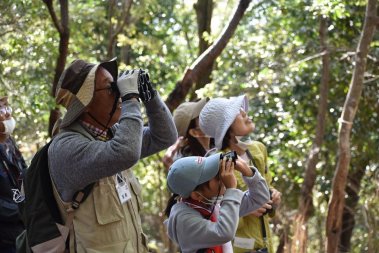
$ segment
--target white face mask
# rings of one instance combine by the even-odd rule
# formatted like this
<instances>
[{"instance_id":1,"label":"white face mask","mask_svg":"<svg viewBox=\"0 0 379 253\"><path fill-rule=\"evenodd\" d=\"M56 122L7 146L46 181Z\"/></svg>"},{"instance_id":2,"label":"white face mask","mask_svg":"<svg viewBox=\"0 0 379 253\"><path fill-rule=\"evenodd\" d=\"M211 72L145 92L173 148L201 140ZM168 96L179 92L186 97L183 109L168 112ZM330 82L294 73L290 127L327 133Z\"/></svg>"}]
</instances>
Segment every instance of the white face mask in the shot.
<instances>
[{"instance_id":1,"label":"white face mask","mask_svg":"<svg viewBox=\"0 0 379 253\"><path fill-rule=\"evenodd\" d=\"M206 205L212 206L216 204L220 204L223 198L223 195L213 197L210 199L207 198L200 193L201 192L195 191L204 199L201 201L199 201Z\"/></svg>"},{"instance_id":2,"label":"white face mask","mask_svg":"<svg viewBox=\"0 0 379 253\"><path fill-rule=\"evenodd\" d=\"M236 136L237 142L237 147L238 145L241 149L246 150L249 148L247 147L253 143L253 141L250 137L250 136L246 135L248 136Z\"/></svg>"},{"instance_id":3,"label":"white face mask","mask_svg":"<svg viewBox=\"0 0 379 253\"><path fill-rule=\"evenodd\" d=\"M3 125L4 125L5 131L1 133L4 134L11 135L13 132L15 128L16 122L12 116L10 119L2 121Z\"/></svg>"}]
</instances>

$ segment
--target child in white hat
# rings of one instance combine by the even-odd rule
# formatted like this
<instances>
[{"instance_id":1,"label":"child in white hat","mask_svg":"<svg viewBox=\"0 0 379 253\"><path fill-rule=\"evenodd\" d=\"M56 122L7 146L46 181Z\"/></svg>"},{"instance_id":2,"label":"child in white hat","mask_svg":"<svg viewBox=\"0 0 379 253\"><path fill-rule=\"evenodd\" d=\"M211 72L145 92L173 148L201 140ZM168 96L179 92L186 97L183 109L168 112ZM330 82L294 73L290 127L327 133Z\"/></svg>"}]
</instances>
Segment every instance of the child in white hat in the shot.
<instances>
[{"instance_id":1,"label":"child in white hat","mask_svg":"<svg viewBox=\"0 0 379 253\"><path fill-rule=\"evenodd\" d=\"M233 252L230 243L235 234L238 222L238 217L245 215L255 210L268 201L269 197L269 192L265 181L254 167L250 167L241 159L236 159L236 154L234 154L234 159L217 153L205 158L192 156L178 159L171 165L167 178L167 186L174 195L170 200L166 209L166 214L169 218L166 222L169 238L179 245L181 252L185 253L202 251L200 252ZM248 191L244 192L236 189L237 183L234 173L234 169L240 171L248 187ZM221 199L221 205L216 204Z\"/></svg>"},{"instance_id":2,"label":"child in white hat","mask_svg":"<svg viewBox=\"0 0 379 253\"><path fill-rule=\"evenodd\" d=\"M270 185L272 177L267 167L267 150L263 143L251 140L249 136L255 129L255 125L248 116L248 101L246 95L241 96L228 99L224 98L216 98L211 100L205 105L200 114L199 119L200 128L203 132L211 137L215 138L215 145L218 150L226 151L231 150L236 151L239 156L248 163L256 167L266 180L268 186L272 195L271 200L264 204L258 209L247 216L240 219L238 228L233 242L234 252L239 253L256 251L273 253L270 229L267 215L263 215L269 212L270 217L274 216L273 207L277 207L281 200L281 193ZM240 178L238 181L238 188L246 188L243 182Z\"/></svg>"}]
</instances>

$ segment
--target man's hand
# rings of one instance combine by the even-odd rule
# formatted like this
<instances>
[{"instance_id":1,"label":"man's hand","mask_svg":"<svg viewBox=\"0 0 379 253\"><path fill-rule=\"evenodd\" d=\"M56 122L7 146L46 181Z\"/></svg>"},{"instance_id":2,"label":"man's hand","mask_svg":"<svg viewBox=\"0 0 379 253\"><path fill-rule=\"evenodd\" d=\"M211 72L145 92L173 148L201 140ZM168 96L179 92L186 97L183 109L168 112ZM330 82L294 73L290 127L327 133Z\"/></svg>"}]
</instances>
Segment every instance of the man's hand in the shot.
<instances>
[{"instance_id":1,"label":"man's hand","mask_svg":"<svg viewBox=\"0 0 379 253\"><path fill-rule=\"evenodd\" d=\"M149 75L147 71L140 69L138 77L138 86L139 96L143 102L147 102L154 98L155 94L156 96L156 92L155 90L152 86L152 84L150 81Z\"/></svg>"},{"instance_id":2,"label":"man's hand","mask_svg":"<svg viewBox=\"0 0 379 253\"><path fill-rule=\"evenodd\" d=\"M123 97L128 94L132 94L137 96L138 97L139 95L138 86L139 70L127 70L121 74L117 80L117 85L120 92L121 97Z\"/></svg>"}]
</instances>

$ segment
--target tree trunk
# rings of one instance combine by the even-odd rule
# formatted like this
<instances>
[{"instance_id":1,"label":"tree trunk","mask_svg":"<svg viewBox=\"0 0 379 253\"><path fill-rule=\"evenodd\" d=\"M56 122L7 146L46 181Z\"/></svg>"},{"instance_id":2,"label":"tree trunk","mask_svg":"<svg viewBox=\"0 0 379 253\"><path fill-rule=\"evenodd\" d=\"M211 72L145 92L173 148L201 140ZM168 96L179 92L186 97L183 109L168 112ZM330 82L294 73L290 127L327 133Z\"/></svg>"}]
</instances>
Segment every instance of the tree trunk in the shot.
<instances>
[{"instance_id":1,"label":"tree trunk","mask_svg":"<svg viewBox=\"0 0 379 253\"><path fill-rule=\"evenodd\" d=\"M308 156L306 169L299 202L299 209L294 220L294 234L293 239L289 246L289 252L295 252L302 253L306 252L307 240L307 222L310 217L313 208L312 193L316 178L316 166L319 160L319 156L323 141L327 111L330 73L330 58L327 46L327 20L321 17L320 22L319 33L322 57L322 76L320 86L320 91L319 108L317 118L317 122L315 138L310 152Z\"/></svg>"},{"instance_id":2,"label":"tree trunk","mask_svg":"<svg viewBox=\"0 0 379 253\"><path fill-rule=\"evenodd\" d=\"M115 45L118 34L120 34L128 22L130 15L130 11L133 0L124 0L122 4L122 12L120 17L114 17L117 21L117 23L115 27L114 27L112 22L112 18L115 14L115 12L116 0L111 0L113 1L109 1L108 12L108 37L107 54L107 58L108 60L112 58L116 54L114 53Z\"/></svg>"},{"instance_id":3,"label":"tree trunk","mask_svg":"<svg viewBox=\"0 0 379 253\"><path fill-rule=\"evenodd\" d=\"M197 58L189 68L187 68L183 77L182 80L178 81L173 91L169 95L166 101L168 108L172 111L183 101L192 87L193 83L196 83L202 75L204 75L205 71L213 66L214 62L221 53L226 46L230 39L233 35L236 29L246 10L250 4L252 0L240 0L238 5L232 17L227 26L213 44Z\"/></svg>"},{"instance_id":4,"label":"tree trunk","mask_svg":"<svg viewBox=\"0 0 379 253\"><path fill-rule=\"evenodd\" d=\"M279 231L280 236L279 241L278 248L277 246L276 253L285 253L288 251L289 239L289 232L290 228L289 223L283 223L281 224L281 228Z\"/></svg>"},{"instance_id":5,"label":"tree trunk","mask_svg":"<svg viewBox=\"0 0 379 253\"><path fill-rule=\"evenodd\" d=\"M199 52L199 57L210 45L209 41L205 39L204 35L206 32L209 36L211 33L211 24L213 9L214 5L213 0L198 0L196 4L194 4L194 8L196 12L197 22L198 28L199 46L198 44ZM200 88L211 82L211 73L213 69L213 63L199 78L189 100L193 100L196 96L195 91Z\"/></svg>"},{"instance_id":6,"label":"tree trunk","mask_svg":"<svg viewBox=\"0 0 379 253\"><path fill-rule=\"evenodd\" d=\"M51 17L54 25L58 32L60 37L59 46L59 54L57 60L53 82L51 91L51 95L54 99L58 82L61 75L63 71L65 66L68 53L69 37L70 33L69 28L69 19L68 4L68 0L60 0L60 13L61 19L59 22L56 14L54 9L52 0L43 0L47 7ZM59 109L56 107L50 111L49 124L48 129L48 133L51 138L52 135L52 131L55 123L61 115Z\"/></svg>"},{"instance_id":7,"label":"tree trunk","mask_svg":"<svg viewBox=\"0 0 379 253\"><path fill-rule=\"evenodd\" d=\"M355 68L340 120L339 135L339 157L333 181L331 199L329 203L328 212L326 223L326 237L327 235L326 250L327 253L336 253L338 249L339 240L341 232L343 211L344 205L346 180L347 182L348 168L351 159L350 148L350 135L354 118L356 113L363 86L364 75L369 47L373 37L377 23L377 8L376 10L377 0L368 0L366 11L365 20L355 58Z\"/></svg>"},{"instance_id":8,"label":"tree trunk","mask_svg":"<svg viewBox=\"0 0 379 253\"><path fill-rule=\"evenodd\" d=\"M368 164L368 160L363 160L358 163L356 167L356 172L349 174L348 178L348 182L346 186L346 192L348 196L343 210L342 227L340 238L340 243L338 247L339 253L347 253L351 251L351 238L353 229L355 225L355 217L356 207L359 200L359 196L358 194L360 190L361 181L365 173L366 167Z\"/></svg>"}]
</instances>

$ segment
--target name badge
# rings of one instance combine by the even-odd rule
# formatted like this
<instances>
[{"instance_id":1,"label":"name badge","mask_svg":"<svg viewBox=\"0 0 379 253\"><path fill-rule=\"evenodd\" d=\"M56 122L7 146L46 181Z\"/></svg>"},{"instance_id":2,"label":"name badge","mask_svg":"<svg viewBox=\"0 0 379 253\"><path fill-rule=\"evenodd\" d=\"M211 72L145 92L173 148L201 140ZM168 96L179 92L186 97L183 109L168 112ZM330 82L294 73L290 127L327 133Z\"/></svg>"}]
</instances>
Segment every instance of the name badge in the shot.
<instances>
[{"instance_id":1,"label":"name badge","mask_svg":"<svg viewBox=\"0 0 379 253\"><path fill-rule=\"evenodd\" d=\"M122 205L131 199L131 193L127 183L126 184L126 180L119 174L117 174L116 179L116 188L120 202L121 202Z\"/></svg>"},{"instance_id":2,"label":"name badge","mask_svg":"<svg viewBox=\"0 0 379 253\"><path fill-rule=\"evenodd\" d=\"M255 239L253 238L247 238L235 237L234 239L234 243L233 243L235 247L246 249L254 249Z\"/></svg>"}]
</instances>

